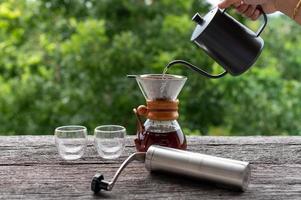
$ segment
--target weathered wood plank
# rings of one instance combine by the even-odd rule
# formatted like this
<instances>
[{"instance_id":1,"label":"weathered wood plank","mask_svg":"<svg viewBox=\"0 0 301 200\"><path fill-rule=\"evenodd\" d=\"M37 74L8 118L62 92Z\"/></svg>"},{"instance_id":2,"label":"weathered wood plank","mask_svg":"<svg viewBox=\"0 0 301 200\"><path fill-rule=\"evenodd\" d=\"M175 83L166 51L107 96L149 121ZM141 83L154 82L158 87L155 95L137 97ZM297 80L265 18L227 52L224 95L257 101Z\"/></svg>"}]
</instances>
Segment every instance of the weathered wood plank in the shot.
<instances>
[{"instance_id":1,"label":"weathered wood plank","mask_svg":"<svg viewBox=\"0 0 301 200\"><path fill-rule=\"evenodd\" d=\"M163 174L151 174L146 171L142 163L132 163L124 172L111 192L104 192L97 196L93 195L89 188L91 179L96 172L101 172L109 179L113 176L122 161L131 153L135 151L132 141L132 137L128 138L126 149L121 158L114 160L102 160L97 154L90 137L87 152L81 160L69 162L63 160L58 156L52 136L19 136L17 137L0 137L0 198L5 199L53 199L58 198L71 199L92 199L96 198L121 199L301 199L301 137L188 137L189 150L219 156L243 160L251 162L252 174L250 189L244 193L233 191L218 187L211 183L197 181L186 178Z\"/></svg>"}]
</instances>

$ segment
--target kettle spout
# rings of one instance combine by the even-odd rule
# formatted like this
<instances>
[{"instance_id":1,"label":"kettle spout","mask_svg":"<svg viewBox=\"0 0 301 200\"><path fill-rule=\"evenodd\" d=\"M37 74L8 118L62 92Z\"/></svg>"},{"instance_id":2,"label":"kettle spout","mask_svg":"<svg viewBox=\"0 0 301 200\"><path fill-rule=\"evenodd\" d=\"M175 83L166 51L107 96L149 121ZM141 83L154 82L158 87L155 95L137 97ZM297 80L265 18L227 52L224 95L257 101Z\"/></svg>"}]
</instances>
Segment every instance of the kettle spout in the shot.
<instances>
[{"instance_id":1,"label":"kettle spout","mask_svg":"<svg viewBox=\"0 0 301 200\"><path fill-rule=\"evenodd\" d=\"M196 13L192 18L193 21L200 25L202 25L204 23L204 19L198 14L200 13Z\"/></svg>"},{"instance_id":2,"label":"kettle spout","mask_svg":"<svg viewBox=\"0 0 301 200\"><path fill-rule=\"evenodd\" d=\"M217 75L214 75L210 74L207 72L188 62L183 60L174 60L172 61L166 65L167 70L168 69L172 66L178 64L184 65L186 67L198 73L199 74L209 78L215 79L220 78L226 75L227 73L227 71L225 71Z\"/></svg>"}]
</instances>

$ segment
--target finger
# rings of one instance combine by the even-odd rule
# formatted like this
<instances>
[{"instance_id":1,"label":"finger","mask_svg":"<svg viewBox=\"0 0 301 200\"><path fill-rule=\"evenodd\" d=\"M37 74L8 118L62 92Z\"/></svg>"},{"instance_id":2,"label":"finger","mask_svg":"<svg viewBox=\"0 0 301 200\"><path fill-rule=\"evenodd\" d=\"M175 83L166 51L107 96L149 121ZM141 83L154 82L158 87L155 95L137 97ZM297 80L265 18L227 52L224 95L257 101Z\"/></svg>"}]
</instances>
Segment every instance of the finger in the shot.
<instances>
[{"instance_id":1,"label":"finger","mask_svg":"<svg viewBox=\"0 0 301 200\"><path fill-rule=\"evenodd\" d=\"M241 1L237 2L232 5L236 8L238 7L243 3Z\"/></svg>"},{"instance_id":2,"label":"finger","mask_svg":"<svg viewBox=\"0 0 301 200\"><path fill-rule=\"evenodd\" d=\"M256 9L256 6L249 5L247 9L244 13L245 16L248 17L252 16Z\"/></svg>"},{"instance_id":3,"label":"finger","mask_svg":"<svg viewBox=\"0 0 301 200\"><path fill-rule=\"evenodd\" d=\"M256 9L253 14L253 15L250 16L250 17L252 20L256 20L260 17L261 13L260 11Z\"/></svg>"},{"instance_id":4,"label":"finger","mask_svg":"<svg viewBox=\"0 0 301 200\"><path fill-rule=\"evenodd\" d=\"M244 0L242 1L246 4L250 4L255 5L262 4L267 2L267 0Z\"/></svg>"},{"instance_id":5,"label":"finger","mask_svg":"<svg viewBox=\"0 0 301 200\"><path fill-rule=\"evenodd\" d=\"M247 4L244 4L240 5L237 9L238 12L243 13L248 9L248 5Z\"/></svg>"},{"instance_id":6,"label":"finger","mask_svg":"<svg viewBox=\"0 0 301 200\"><path fill-rule=\"evenodd\" d=\"M241 0L226 0L222 1L222 2L218 4L218 6L220 9L224 9L229 7L234 4L238 2L241 2Z\"/></svg>"}]
</instances>

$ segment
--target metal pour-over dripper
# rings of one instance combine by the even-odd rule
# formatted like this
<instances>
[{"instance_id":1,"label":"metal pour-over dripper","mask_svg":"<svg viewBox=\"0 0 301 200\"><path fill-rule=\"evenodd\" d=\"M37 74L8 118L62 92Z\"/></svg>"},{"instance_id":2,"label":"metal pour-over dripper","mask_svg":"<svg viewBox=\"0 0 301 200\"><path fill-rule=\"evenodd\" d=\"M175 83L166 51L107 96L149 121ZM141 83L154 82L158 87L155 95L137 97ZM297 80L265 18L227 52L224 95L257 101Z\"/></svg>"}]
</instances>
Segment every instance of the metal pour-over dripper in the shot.
<instances>
[{"instance_id":1,"label":"metal pour-over dripper","mask_svg":"<svg viewBox=\"0 0 301 200\"><path fill-rule=\"evenodd\" d=\"M166 75L160 74L147 74L145 75L139 75L135 76L137 82L146 100L176 100L185 83L187 79L187 78L183 76L164 74Z\"/></svg>"}]
</instances>

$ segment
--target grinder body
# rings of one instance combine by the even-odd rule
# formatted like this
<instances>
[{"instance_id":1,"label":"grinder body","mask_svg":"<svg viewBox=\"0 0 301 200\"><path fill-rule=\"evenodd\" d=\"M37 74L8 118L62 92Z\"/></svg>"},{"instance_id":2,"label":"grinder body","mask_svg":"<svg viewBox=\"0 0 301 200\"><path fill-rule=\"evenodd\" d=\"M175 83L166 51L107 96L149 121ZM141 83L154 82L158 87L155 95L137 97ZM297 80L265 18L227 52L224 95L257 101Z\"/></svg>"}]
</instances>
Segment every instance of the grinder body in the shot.
<instances>
[{"instance_id":1,"label":"grinder body","mask_svg":"<svg viewBox=\"0 0 301 200\"><path fill-rule=\"evenodd\" d=\"M250 177L250 167L248 162L239 161L211 156L172 148L155 145L153 145L148 148L147 152L137 152L129 156L121 165L111 181L104 180L104 176L98 173L93 178L91 184L91 189L96 193L103 190L111 191L116 181L123 170L131 162L135 160L137 161L144 162L147 170L152 171L159 171L172 172L181 175L190 176L196 178L205 179L219 183L230 185L245 191L248 185Z\"/></svg>"},{"instance_id":2,"label":"grinder body","mask_svg":"<svg viewBox=\"0 0 301 200\"><path fill-rule=\"evenodd\" d=\"M245 191L247 188L250 176L250 167L248 162L234 160L222 158L196 153L175 149L152 145L146 153L145 160L145 166L147 170L152 171L161 171L170 172L182 175L186 175L195 178L205 179L216 182L225 184L230 185Z\"/></svg>"}]
</instances>

